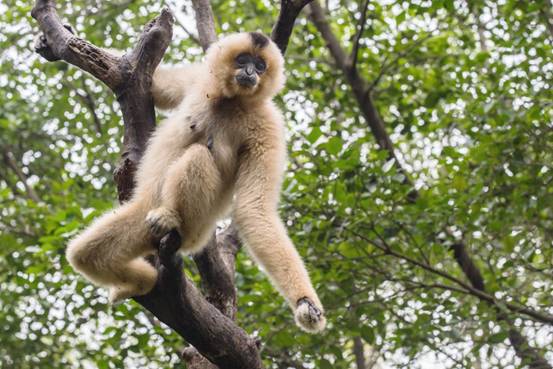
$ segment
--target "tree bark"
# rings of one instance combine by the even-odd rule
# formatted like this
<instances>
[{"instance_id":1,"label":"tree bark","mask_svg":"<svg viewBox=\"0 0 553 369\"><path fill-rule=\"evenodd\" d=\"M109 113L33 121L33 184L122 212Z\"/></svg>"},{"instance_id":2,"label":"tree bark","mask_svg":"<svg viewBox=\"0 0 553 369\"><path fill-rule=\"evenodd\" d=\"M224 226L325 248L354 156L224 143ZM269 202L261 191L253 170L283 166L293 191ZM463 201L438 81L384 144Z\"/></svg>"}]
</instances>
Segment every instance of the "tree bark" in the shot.
<instances>
[{"instance_id":1,"label":"tree bark","mask_svg":"<svg viewBox=\"0 0 553 369\"><path fill-rule=\"evenodd\" d=\"M354 344L353 351L355 358L356 365L356 369L367 369L365 357L365 353L364 346L362 339L359 337L354 337L353 342Z\"/></svg>"}]
</instances>

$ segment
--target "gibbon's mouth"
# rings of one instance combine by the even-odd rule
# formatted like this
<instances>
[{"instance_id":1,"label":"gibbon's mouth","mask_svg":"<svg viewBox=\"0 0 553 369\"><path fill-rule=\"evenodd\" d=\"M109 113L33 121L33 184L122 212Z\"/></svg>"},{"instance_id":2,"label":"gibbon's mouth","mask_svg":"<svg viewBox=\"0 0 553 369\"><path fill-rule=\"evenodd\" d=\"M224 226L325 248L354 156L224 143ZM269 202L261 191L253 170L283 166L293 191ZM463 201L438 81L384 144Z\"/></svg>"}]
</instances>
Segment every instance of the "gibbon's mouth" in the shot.
<instances>
[{"instance_id":1,"label":"gibbon's mouth","mask_svg":"<svg viewBox=\"0 0 553 369\"><path fill-rule=\"evenodd\" d=\"M248 75L241 73L235 76L235 78L237 82L241 87L252 88L257 84L257 79L255 75Z\"/></svg>"}]
</instances>

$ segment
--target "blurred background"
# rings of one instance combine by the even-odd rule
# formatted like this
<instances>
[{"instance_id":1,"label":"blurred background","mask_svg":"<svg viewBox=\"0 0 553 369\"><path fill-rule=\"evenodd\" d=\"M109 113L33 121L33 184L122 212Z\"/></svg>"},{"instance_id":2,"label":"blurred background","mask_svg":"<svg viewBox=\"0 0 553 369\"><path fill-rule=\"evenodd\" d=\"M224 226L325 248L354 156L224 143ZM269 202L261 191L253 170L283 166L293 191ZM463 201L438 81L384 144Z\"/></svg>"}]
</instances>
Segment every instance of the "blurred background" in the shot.
<instances>
[{"instance_id":1,"label":"blurred background","mask_svg":"<svg viewBox=\"0 0 553 369\"><path fill-rule=\"evenodd\" d=\"M286 113L290 153L288 173L283 189L281 212L327 309L329 327L321 336L299 332L287 307L243 249L237 261L238 324L263 340L262 356L269 368L367 369L404 368L550 368L553 364L553 12L551 0L328 1L304 10L297 23L286 54L288 83L276 101ZM114 368L184 368L177 355L185 343L132 301L110 308L105 290L95 288L73 272L63 256L68 239L98 215L116 204L116 192L112 176L122 141L122 115L111 91L87 74L63 62L47 63L31 50L38 28L30 14L32 1L3 0L0 4L0 297L0 365L1 369ZM124 50L134 43L143 25L167 5L178 17L165 61L172 64L202 60L190 1L95 0L58 1L58 13L83 37L96 45ZM278 2L265 0L212 0L218 33L259 30L269 34L278 13ZM194 263L186 261L187 275L198 281ZM349 60L329 51L329 44L340 49Z\"/></svg>"}]
</instances>

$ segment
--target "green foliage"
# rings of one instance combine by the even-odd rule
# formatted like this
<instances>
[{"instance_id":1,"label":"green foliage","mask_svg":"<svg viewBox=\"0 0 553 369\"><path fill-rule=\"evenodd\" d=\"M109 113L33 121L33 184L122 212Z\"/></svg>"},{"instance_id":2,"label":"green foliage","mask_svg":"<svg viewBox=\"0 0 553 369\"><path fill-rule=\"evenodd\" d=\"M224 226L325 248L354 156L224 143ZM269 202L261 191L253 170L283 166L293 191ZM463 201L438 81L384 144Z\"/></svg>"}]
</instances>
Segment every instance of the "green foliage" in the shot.
<instances>
[{"instance_id":1,"label":"green foliage","mask_svg":"<svg viewBox=\"0 0 553 369\"><path fill-rule=\"evenodd\" d=\"M302 333L294 326L288 308L244 251L238 257L239 324L262 338L266 363L272 368L305 367L345 369L354 367L353 338L358 337L389 367L428 367L433 362L445 367L524 367L509 344L506 320L498 320L496 310L434 271L466 281L449 248L462 237L482 274L488 293L500 300L551 314L553 290L553 186L552 35L546 25L552 14L550 1L468 1L412 1L371 1L358 59L359 73L370 83L376 81L372 97L397 150L398 160L419 192L416 202L406 200L412 189L395 162L379 149L344 76L337 70L324 41L306 18L299 18L287 54L288 84L278 102L286 112L290 135L290 167L284 186L282 213L326 306L330 329L319 337ZM45 63L32 52L32 40L38 29L30 16L30 2L11 0L0 4L0 155L12 157L20 173L3 161L0 172L0 368L65 368L182 367L176 354L183 344L177 336L155 322L134 303L108 308L105 294L74 274L63 257L67 239L116 201L112 172L118 159L122 130L119 110L112 94L93 78L64 63ZM62 16L93 44L128 49L143 25L166 4L177 12L179 21L165 61L174 63L201 58L201 49L185 34L194 28L190 3L169 2L125 1L59 1ZM278 11L273 1L212 1L220 32L260 29L268 34ZM351 49L361 5L358 1L330 1L329 21L346 51ZM552 327L533 321L527 315L505 313L541 353L553 364Z\"/></svg>"}]
</instances>

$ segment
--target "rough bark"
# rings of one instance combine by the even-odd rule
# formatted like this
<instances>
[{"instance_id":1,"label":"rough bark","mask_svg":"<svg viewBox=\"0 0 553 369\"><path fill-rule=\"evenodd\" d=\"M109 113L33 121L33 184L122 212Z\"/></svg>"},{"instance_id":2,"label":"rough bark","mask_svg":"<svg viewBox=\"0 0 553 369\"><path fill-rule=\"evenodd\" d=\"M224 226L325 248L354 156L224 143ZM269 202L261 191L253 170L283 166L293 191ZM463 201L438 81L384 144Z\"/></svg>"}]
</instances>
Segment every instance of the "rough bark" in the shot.
<instances>
[{"instance_id":1,"label":"rough bark","mask_svg":"<svg viewBox=\"0 0 553 369\"><path fill-rule=\"evenodd\" d=\"M208 301L216 307L226 316L235 321L237 307L236 294L236 290L234 278L235 272L235 261L236 255L240 248L240 242L237 236L236 229L231 225L223 232L210 240L210 242L202 252L194 256L194 260L197 266L202 279L202 284Z\"/></svg>"},{"instance_id":2,"label":"rough bark","mask_svg":"<svg viewBox=\"0 0 553 369\"><path fill-rule=\"evenodd\" d=\"M377 143L381 149L387 151L389 157L395 159L398 170L404 174L406 174L397 159L395 149L371 95L372 87L359 73L353 61L348 58L339 41L334 34L323 10L319 3L315 1L310 6L310 18L313 23L325 41L329 51L338 66L344 74L351 87L360 109ZM488 303L496 310L498 321L506 322L508 326L509 340L519 358L532 369L548 369L552 368L536 349L531 347L526 339L511 323L506 312L502 311L494 298L485 292L485 284L481 273L476 264L472 259L466 244L461 241L452 246L454 259L463 272L470 284L470 288L475 296ZM546 323L550 322L550 316L538 313L537 319ZM417 191L411 191L408 196L408 201L415 202L418 196ZM537 312L530 311L532 317ZM526 310L528 316L528 309L519 309L518 311Z\"/></svg>"}]
</instances>

